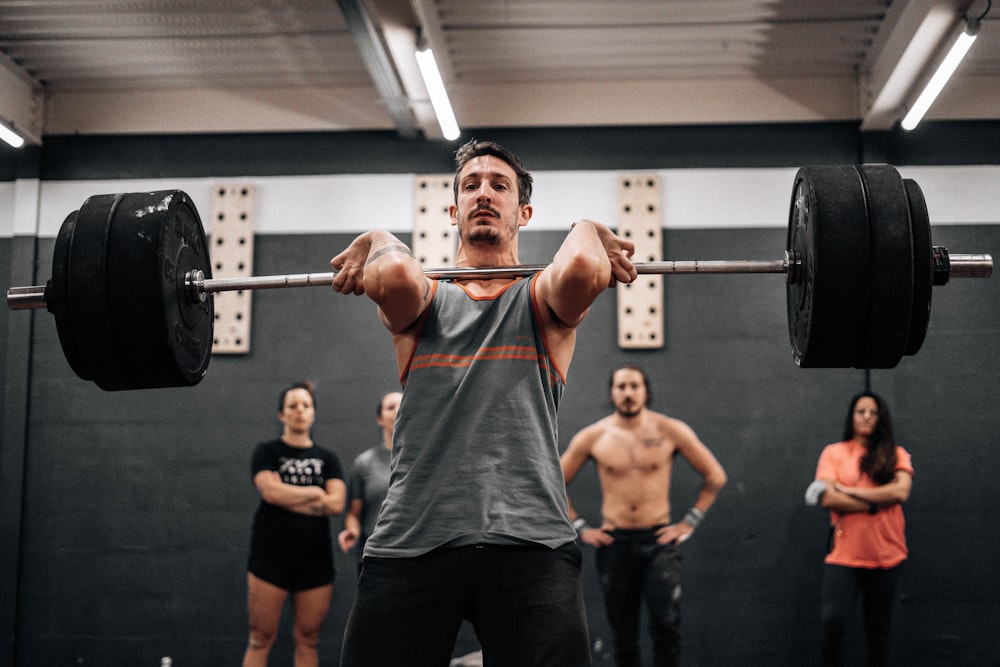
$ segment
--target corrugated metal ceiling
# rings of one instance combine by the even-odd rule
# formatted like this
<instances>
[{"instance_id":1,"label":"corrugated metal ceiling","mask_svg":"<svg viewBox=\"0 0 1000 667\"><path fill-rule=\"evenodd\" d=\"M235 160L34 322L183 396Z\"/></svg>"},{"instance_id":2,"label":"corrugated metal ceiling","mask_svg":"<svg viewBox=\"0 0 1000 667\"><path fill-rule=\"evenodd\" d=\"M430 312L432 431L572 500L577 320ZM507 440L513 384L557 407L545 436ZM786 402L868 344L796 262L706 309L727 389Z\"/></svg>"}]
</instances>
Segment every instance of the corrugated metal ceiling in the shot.
<instances>
[{"instance_id":1,"label":"corrugated metal ceiling","mask_svg":"<svg viewBox=\"0 0 1000 667\"><path fill-rule=\"evenodd\" d=\"M415 128L433 136L423 89L410 62L417 32L435 48L461 124L494 127L514 125L604 125L693 122L753 122L863 118L878 89L878 59L892 56L891 32L916 31L916 18L946 10L975 16L986 11L988 0L837 0L493 0L13 0L0 2L0 65L31 87L36 127L41 133L245 130L400 128L390 110L399 103L412 110ZM956 77L956 97L941 112L966 118L996 117L1000 102L1000 26L995 9L984 20L981 36ZM388 99L345 8L356 7L371 20L374 43L389 60L388 75L398 78L404 100ZM148 108L170 108L169 121Z\"/></svg>"}]
</instances>

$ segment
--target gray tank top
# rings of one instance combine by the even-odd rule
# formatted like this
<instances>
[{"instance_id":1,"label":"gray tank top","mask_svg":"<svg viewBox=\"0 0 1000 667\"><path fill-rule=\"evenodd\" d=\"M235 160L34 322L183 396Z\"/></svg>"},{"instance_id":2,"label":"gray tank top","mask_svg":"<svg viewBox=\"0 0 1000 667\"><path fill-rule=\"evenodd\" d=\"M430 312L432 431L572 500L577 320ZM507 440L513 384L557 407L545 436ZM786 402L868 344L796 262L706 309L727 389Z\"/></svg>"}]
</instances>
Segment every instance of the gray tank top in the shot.
<instances>
[{"instance_id":1,"label":"gray tank top","mask_svg":"<svg viewBox=\"0 0 1000 667\"><path fill-rule=\"evenodd\" d=\"M418 333L417 346L403 374L404 389L396 421L389 488L373 533L366 544L365 555L378 557L414 557L441 546L459 546L478 543L507 544L539 544L554 548L573 541L577 536L569 522L564 480L559 463L557 409L566 383L550 358L535 313L534 285L537 274L530 279L518 279L492 298L472 297L460 286L448 281L435 281L435 292Z\"/></svg>"}]
</instances>

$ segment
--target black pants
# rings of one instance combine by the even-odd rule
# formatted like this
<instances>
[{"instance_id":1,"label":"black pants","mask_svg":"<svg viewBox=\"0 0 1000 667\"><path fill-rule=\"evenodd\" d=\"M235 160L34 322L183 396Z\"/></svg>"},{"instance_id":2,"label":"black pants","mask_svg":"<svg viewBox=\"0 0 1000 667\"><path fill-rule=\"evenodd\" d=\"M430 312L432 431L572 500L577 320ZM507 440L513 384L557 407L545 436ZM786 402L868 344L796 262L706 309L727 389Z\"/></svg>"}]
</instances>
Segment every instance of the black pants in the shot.
<instances>
[{"instance_id":1,"label":"black pants","mask_svg":"<svg viewBox=\"0 0 1000 667\"><path fill-rule=\"evenodd\" d=\"M843 663L843 646L849 621L853 615L858 598L862 597L863 624L866 643L866 667L885 666L889 664L889 634L897 587L901 575L902 565L889 569L871 569L855 568L826 564L824 568L822 595L822 643L823 665L829 667L840 667Z\"/></svg>"},{"instance_id":2,"label":"black pants","mask_svg":"<svg viewBox=\"0 0 1000 667\"><path fill-rule=\"evenodd\" d=\"M614 544L597 549L596 562L603 591L607 618L614 636L614 648L617 667L639 667L641 658L639 630L642 602L646 605L656 667L671 667L678 664L680 652L680 554L675 546L657 544L655 528L635 530L617 529L608 533L615 539Z\"/></svg>"},{"instance_id":3,"label":"black pants","mask_svg":"<svg viewBox=\"0 0 1000 667\"><path fill-rule=\"evenodd\" d=\"M554 550L543 546L509 546L487 545L439 549L414 558L365 558L354 602L346 627L341 662L341 667L447 667L463 620L470 620L482 647L485 667L590 667L590 649L581 585L581 553L578 545L571 543Z\"/></svg>"}]
</instances>

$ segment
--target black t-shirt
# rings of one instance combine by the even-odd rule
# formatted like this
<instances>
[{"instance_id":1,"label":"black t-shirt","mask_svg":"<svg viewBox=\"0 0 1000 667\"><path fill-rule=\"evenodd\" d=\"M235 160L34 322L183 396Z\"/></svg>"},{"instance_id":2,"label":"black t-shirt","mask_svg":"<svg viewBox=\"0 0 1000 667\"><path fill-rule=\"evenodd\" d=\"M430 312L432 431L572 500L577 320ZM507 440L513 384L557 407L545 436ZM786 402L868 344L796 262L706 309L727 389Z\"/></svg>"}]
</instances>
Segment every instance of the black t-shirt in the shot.
<instances>
[{"instance_id":1,"label":"black t-shirt","mask_svg":"<svg viewBox=\"0 0 1000 667\"><path fill-rule=\"evenodd\" d=\"M343 470L338 458L333 452L316 445L305 449L290 446L279 439L258 444L254 450L251 466L251 480L259 471L270 470L278 472L284 483L300 486L317 486L325 489L327 480L344 478ZM261 500L254 516L252 532L254 549L285 552L292 549L329 546L330 540L328 516L305 516Z\"/></svg>"}]
</instances>

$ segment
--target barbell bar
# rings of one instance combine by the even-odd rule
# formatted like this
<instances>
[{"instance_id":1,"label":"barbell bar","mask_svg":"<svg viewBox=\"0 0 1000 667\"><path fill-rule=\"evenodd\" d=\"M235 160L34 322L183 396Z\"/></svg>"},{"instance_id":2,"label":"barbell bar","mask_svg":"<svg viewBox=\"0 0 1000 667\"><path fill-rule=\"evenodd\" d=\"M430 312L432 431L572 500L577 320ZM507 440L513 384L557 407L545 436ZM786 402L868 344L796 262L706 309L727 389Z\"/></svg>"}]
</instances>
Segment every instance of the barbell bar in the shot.
<instances>
[{"instance_id":1,"label":"barbell bar","mask_svg":"<svg viewBox=\"0 0 1000 667\"><path fill-rule=\"evenodd\" d=\"M229 291L251 291L273 289L330 286L338 272L328 272L225 278L206 278L202 270L191 270L184 277L185 294L190 301L203 301L211 294ZM755 274L760 273L792 275L788 259L771 261L753 260L686 261L671 260L633 263L639 275L693 274ZM512 266L484 267L440 267L423 269L424 276L435 279L490 279L527 277L545 268L547 264L527 264ZM44 286L11 287L7 292L8 309L14 310L47 308ZM959 258L960 262L969 263L971 258Z\"/></svg>"},{"instance_id":2,"label":"barbell bar","mask_svg":"<svg viewBox=\"0 0 1000 667\"><path fill-rule=\"evenodd\" d=\"M784 259L770 261L746 260L637 262L638 274L784 274L793 360L801 367L893 368L903 356L915 354L923 343L929 320L932 287L946 284L951 277L991 277L992 257L987 254L951 254L944 246L932 246L926 204L919 186L887 165L802 167L797 172L793 189ZM336 272L212 279L208 247L198 212L186 192L165 191L92 196L63 222L56 240L52 276L45 286L13 287L6 292L10 310L45 308L54 314L62 348L74 372L108 390L194 385L205 375L211 353L214 306L211 295L217 292L330 285ZM450 267L425 269L425 275L437 279L526 277L545 268L543 264L496 267Z\"/></svg>"},{"instance_id":3,"label":"barbell bar","mask_svg":"<svg viewBox=\"0 0 1000 667\"><path fill-rule=\"evenodd\" d=\"M239 278L206 279L200 272L194 272L184 280L190 298L204 298L206 294L225 291L267 289L314 286L329 286L338 273L334 272ZM734 260L730 261L674 261L634 262L638 274L668 274L785 273L788 269L788 260L766 261ZM429 278L446 280L461 279L492 279L526 277L545 269L546 264L487 267L451 267L425 268L422 273Z\"/></svg>"},{"instance_id":4,"label":"barbell bar","mask_svg":"<svg viewBox=\"0 0 1000 667\"><path fill-rule=\"evenodd\" d=\"M244 291L312 287L329 287L338 272L325 272L225 278L206 278L202 270L192 270L185 274L184 285L187 298L193 301L203 301L211 294L229 291ZM764 274L786 274L786 282L795 282L795 276L801 265L801 260L787 257L781 260L669 260L632 263L639 275L681 275ZM992 271L992 257L987 254L947 254L946 247L935 247L938 254L937 284L944 284L950 278L990 278ZM527 277L545 268L548 264L526 264L510 266L486 267L432 267L423 269L424 276L434 279L493 279ZM45 296L46 286L36 285L8 288L6 297L9 310L43 309L47 307Z\"/></svg>"}]
</instances>

